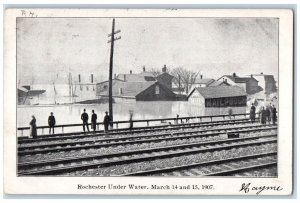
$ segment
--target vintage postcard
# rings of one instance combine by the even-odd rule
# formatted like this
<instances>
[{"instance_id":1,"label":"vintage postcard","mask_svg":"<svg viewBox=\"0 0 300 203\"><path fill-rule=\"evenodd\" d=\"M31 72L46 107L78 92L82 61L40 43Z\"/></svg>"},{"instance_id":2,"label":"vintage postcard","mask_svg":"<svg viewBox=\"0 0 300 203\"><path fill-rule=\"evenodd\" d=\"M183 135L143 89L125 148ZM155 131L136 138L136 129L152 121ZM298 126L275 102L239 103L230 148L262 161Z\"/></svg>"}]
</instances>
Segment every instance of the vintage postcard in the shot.
<instances>
[{"instance_id":1,"label":"vintage postcard","mask_svg":"<svg viewBox=\"0 0 300 203\"><path fill-rule=\"evenodd\" d=\"M193 9L20 9L5 9L4 93L4 189L6 194L67 194L194 195L292 195L293 89L293 11L285 9L236 10L228 9L209 10Z\"/></svg>"}]
</instances>

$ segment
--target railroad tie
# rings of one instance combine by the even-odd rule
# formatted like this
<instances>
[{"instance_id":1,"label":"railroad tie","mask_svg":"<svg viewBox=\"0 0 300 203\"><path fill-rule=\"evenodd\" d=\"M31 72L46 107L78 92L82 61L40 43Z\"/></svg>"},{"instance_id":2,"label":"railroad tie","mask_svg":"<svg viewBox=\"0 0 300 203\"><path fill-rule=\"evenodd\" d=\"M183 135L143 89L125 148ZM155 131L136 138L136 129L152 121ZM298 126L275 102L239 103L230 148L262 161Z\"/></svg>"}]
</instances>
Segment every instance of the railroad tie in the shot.
<instances>
[{"instance_id":1,"label":"railroad tie","mask_svg":"<svg viewBox=\"0 0 300 203\"><path fill-rule=\"evenodd\" d=\"M174 171L173 173L172 171L173 175L178 176L184 176L179 172Z\"/></svg>"},{"instance_id":2,"label":"railroad tie","mask_svg":"<svg viewBox=\"0 0 300 203\"><path fill-rule=\"evenodd\" d=\"M204 173L196 169L190 169L191 171L197 175L204 175Z\"/></svg>"},{"instance_id":3,"label":"railroad tie","mask_svg":"<svg viewBox=\"0 0 300 203\"><path fill-rule=\"evenodd\" d=\"M240 175L247 176L254 176L252 174L248 172L245 172Z\"/></svg>"},{"instance_id":4,"label":"railroad tie","mask_svg":"<svg viewBox=\"0 0 300 203\"><path fill-rule=\"evenodd\" d=\"M185 170L182 172L188 176L194 176L196 175L187 170Z\"/></svg>"}]
</instances>

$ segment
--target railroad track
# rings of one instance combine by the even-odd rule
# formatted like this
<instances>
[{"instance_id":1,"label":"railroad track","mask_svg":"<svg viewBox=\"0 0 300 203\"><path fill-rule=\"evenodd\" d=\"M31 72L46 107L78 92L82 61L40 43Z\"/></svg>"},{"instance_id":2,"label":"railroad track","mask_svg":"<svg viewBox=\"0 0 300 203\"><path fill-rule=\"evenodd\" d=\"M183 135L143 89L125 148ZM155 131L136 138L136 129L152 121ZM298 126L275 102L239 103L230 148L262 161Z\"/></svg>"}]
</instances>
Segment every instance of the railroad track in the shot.
<instances>
[{"instance_id":1,"label":"railroad track","mask_svg":"<svg viewBox=\"0 0 300 203\"><path fill-rule=\"evenodd\" d=\"M277 166L277 153L275 150L274 152L253 154L252 155L240 156L226 159L222 159L207 161L203 161L203 162L170 167L160 168L152 170L147 170L124 174L119 176L178 176L223 176L234 175L240 173L250 172L254 170L263 169L267 169L265 168ZM247 174L248 176L252 174Z\"/></svg>"},{"instance_id":2,"label":"railroad track","mask_svg":"<svg viewBox=\"0 0 300 203\"><path fill-rule=\"evenodd\" d=\"M167 141L187 139L203 137L212 137L221 136L221 135L234 130L235 133L244 133L261 131L265 131L276 130L278 127L266 127L259 125L252 125L248 126L244 126L225 128L205 130L199 130L187 131L168 133L160 133L148 135L132 136L117 138L110 138L89 140L77 141L65 142L45 144L22 146L18 146L18 154L19 156L23 155L42 154L53 152L69 151L76 150L96 148L110 147L120 145L136 144Z\"/></svg>"},{"instance_id":3,"label":"railroad track","mask_svg":"<svg viewBox=\"0 0 300 203\"><path fill-rule=\"evenodd\" d=\"M27 138L18 139L18 144L29 143L36 143L38 142L49 141L65 139L77 139L89 137L107 136L132 134L145 133L153 132L161 130L166 131L176 130L181 129L187 129L197 127L213 127L223 125L239 124L243 124L252 123L247 119L237 119L235 120L230 120L222 121L194 123L179 124L170 126L168 125L151 127L147 127L135 128L132 130L126 129L122 129L110 131L107 133L102 132L90 133L77 132L71 133L60 134L48 135L39 136L35 139Z\"/></svg>"},{"instance_id":4,"label":"railroad track","mask_svg":"<svg viewBox=\"0 0 300 203\"><path fill-rule=\"evenodd\" d=\"M47 160L30 162L18 163L18 176L35 175L54 175L71 172L73 171L84 170L115 165L120 165L129 163L133 163L166 158L182 156L191 154L200 153L211 152L236 148L241 148L251 146L255 146L273 143L277 143L277 134L269 134L271 135L258 136L241 138L227 139L212 141L178 145L163 147L152 148L135 150L117 153L113 153L101 155L91 155L78 157L62 158Z\"/></svg>"}]
</instances>

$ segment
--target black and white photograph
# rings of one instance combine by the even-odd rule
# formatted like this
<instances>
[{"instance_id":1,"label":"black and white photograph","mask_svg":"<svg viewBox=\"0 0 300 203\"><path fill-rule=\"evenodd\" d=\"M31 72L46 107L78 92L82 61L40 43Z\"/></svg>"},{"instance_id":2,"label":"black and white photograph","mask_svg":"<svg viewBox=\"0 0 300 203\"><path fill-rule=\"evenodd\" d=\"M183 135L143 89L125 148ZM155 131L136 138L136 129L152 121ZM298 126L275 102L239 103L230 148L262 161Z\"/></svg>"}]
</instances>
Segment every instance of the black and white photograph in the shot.
<instances>
[{"instance_id":1,"label":"black and white photograph","mask_svg":"<svg viewBox=\"0 0 300 203\"><path fill-rule=\"evenodd\" d=\"M33 9L16 9L15 25L15 71L15 101L10 101L15 107L15 133L7 136L15 136L15 156L14 161L16 178L74 178L78 177L95 178L108 177L117 178L121 184L122 178L154 178L149 186L132 185L125 189L166 190L170 189L205 190L214 190L213 182L209 185L166 185L156 184L155 180L194 178L199 181L214 178L226 178L226 181L244 179L244 185L240 184L236 192L247 193L248 182L253 179L271 180L279 178L280 172L279 152L286 150L279 145L282 136L290 137L293 135L283 135L279 129L286 121L279 116L286 110L280 107L281 95L288 94L287 88L282 86L283 82L292 78L281 78L280 55L280 17L273 15L223 15L176 15L177 9L149 11L133 11L119 10L121 15L110 14L108 10L100 11L101 15L80 15L69 13L41 15L42 11ZM123 185L107 184L107 189L122 189ZM283 188L270 184L268 190L280 192ZM87 186L78 184L75 188L85 190ZM287 73L293 69L286 64ZM157 16L159 12L168 14ZM263 189L254 192L264 193Z\"/></svg>"}]
</instances>

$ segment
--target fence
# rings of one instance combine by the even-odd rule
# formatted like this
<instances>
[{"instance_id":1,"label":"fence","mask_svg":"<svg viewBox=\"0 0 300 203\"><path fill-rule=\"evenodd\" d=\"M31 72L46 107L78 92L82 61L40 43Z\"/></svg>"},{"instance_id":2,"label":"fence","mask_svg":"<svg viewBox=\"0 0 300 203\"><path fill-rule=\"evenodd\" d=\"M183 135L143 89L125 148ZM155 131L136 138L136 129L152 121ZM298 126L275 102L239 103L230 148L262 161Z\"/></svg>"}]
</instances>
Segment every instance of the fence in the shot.
<instances>
[{"instance_id":1,"label":"fence","mask_svg":"<svg viewBox=\"0 0 300 203\"><path fill-rule=\"evenodd\" d=\"M173 122L175 123L173 124L186 122L187 123L192 121L194 122L213 121L213 118L215 121L220 120L225 120L226 118L230 119L241 118L246 118L250 114L248 113L242 113L244 114L222 115L204 116L186 117L182 117L155 119L133 120L132 121L135 127L136 125L134 124L140 124L140 125L149 127L150 123L157 124L155 125L169 122ZM56 129L61 128L61 133L65 133L65 128L72 128L73 130L76 128L82 128L82 124L66 124L64 125L55 125L54 128ZM113 128L117 129L121 126L129 125L130 121L114 121L113 124ZM16 129L21 133L20 136L24 136L24 131L26 131L30 130L30 127L20 127ZM38 129L42 132L37 134L43 134L45 133L45 129L49 129L49 126L37 126L37 131ZM97 123L96 124L98 130L99 130L103 124L103 122L99 122ZM87 125L91 126L91 122ZM260 113L255 113L258 114Z\"/></svg>"}]
</instances>

